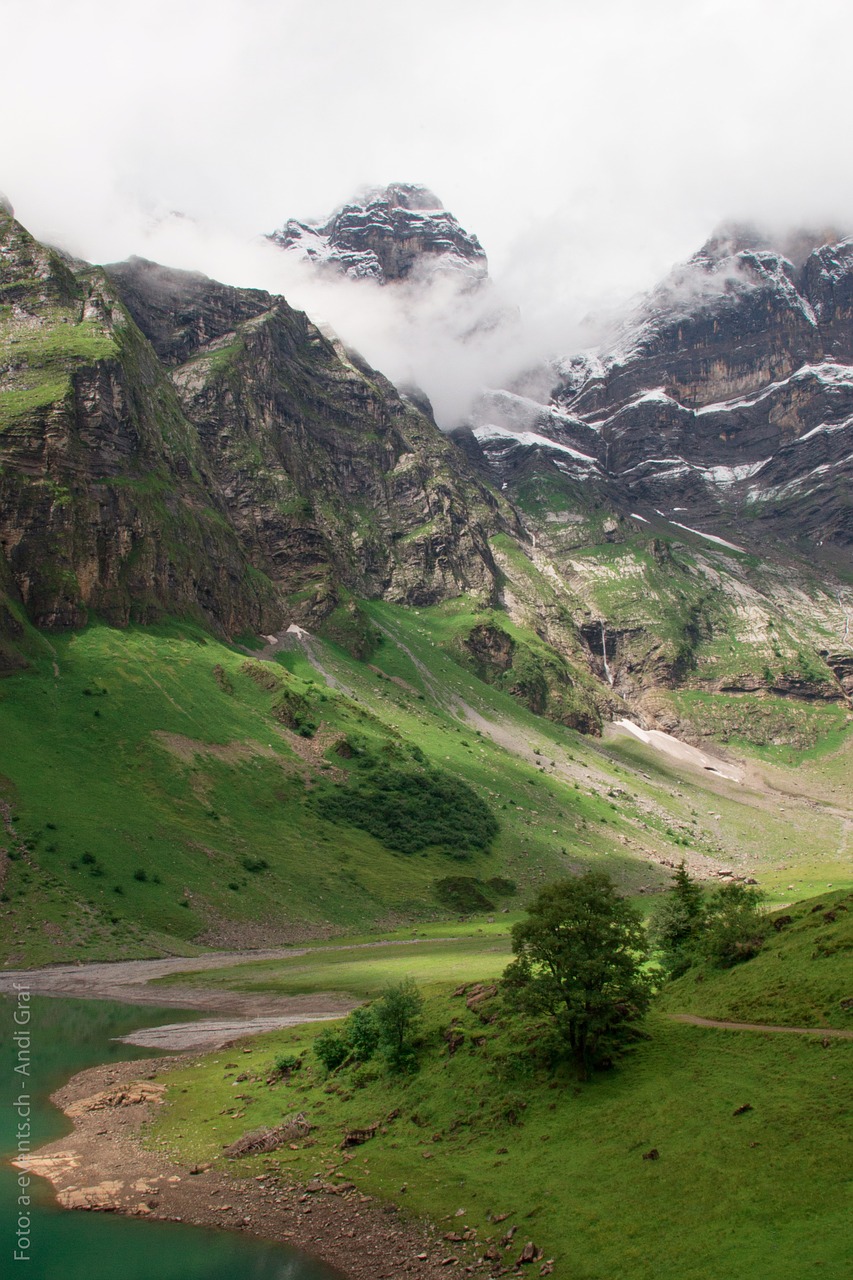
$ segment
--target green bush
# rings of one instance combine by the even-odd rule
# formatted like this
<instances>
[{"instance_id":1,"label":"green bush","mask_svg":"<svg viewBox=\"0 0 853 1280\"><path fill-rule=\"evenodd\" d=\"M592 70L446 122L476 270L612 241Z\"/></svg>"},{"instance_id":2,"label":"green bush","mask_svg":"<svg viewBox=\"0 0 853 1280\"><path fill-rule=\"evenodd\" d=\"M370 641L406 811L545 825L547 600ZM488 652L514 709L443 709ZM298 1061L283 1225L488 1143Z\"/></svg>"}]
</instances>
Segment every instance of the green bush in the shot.
<instances>
[{"instance_id":1,"label":"green bush","mask_svg":"<svg viewBox=\"0 0 853 1280\"><path fill-rule=\"evenodd\" d=\"M280 1053L275 1057L273 1065L275 1073L282 1076L290 1075L293 1071L301 1069L302 1061L299 1056L285 1053Z\"/></svg>"},{"instance_id":2,"label":"green bush","mask_svg":"<svg viewBox=\"0 0 853 1280\"><path fill-rule=\"evenodd\" d=\"M768 922L761 909L762 896L759 891L744 884L732 883L720 887L709 900L705 916L705 924L700 943L701 954L711 963L722 968L729 968L755 956L763 945L768 929Z\"/></svg>"},{"instance_id":3,"label":"green bush","mask_svg":"<svg viewBox=\"0 0 853 1280\"><path fill-rule=\"evenodd\" d=\"M422 1013L423 997L411 978L386 987L379 999L371 1004L361 1006L352 1011L340 1028L324 1030L314 1042L314 1052L328 1072L353 1064L361 1067L381 1052L393 1070L409 1070L415 1063L414 1035Z\"/></svg>"},{"instance_id":4,"label":"green bush","mask_svg":"<svg viewBox=\"0 0 853 1280\"><path fill-rule=\"evenodd\" d=\"M439 769L398 767L369 759L359 763L354 783L347 788L335 787L317 794L314 804L320 815L328 820L352 825L368 832L388 848L405 853L415 853L430 847L438 847L455 856L464 858L475 851L487 849L499 830L497 820L485 802L465 783Z\"/></svg>"},{"instance_id":5,"label":"green bush","mask_svg":"<svg viewBox=\"0 0 853 1280\"><path fill-rule=\"evenodd\" d=\"M379 1046L380 1040L380 1029L372 1006L360 1006L350 1014L345 1025L345 1030L352 1057L357 1061L363 1063L371 1059Z\"/></svg>"},{"instance_id":6,"label":"green bush","mask_svg":"<svg viewBox=\"0 0 853 1280\"><path fill-rule=\"evenodd\" d=\"M485 886L492 892L499 897L507 897L514 896L517 892L517 884L512 880L506 877L498 876L494 876L485 881Z\"/></svg>"},{"instance_id":7,"label":"green bush","mask_svg":"<svg viewBox=\"0 0 853 1280\"><path fill-rule=\"evenodd\" d=\"M379 1043L392 1068L398 1071L410 1069L415 1065L415 1051L414 1038L423 1011L423 997L413 979L408 978L397 984L388 985L374 1006L376 1020L379 1030Z\"/></svg>"},{"instance_id":8,"label":"green bush","mask_svg":"<svg viewBox=\"0 0 853 1280\"><path fill-rule=\"evenodd\" d=\"M459 875L441 878L434 882L435 896L443 905L456 912L467 913L490 911L494 909L494 904L483 892L482 882L470 876Z\"/></svg>"},{"instance_id":9,"label":"green bush","mask_svg":"<svg viewBox=\"0 0 853 1280\"><path fill-rule=\"evenodd\" d=\"M265 871L269 866L268 861L261 857L244 856L240 861L245 870L252 873L259 873Z\"/></svg>"},{"instance_id":10,"label":"green bush","mask_svg":"<svg viewBox=\"0 0 853 1280\"><path fill-rule=\"evenodd\" d=\"M320 1033L314 1043L314 1052L328 1072L333 1071L343 1064L349 1055L349 1045L344 1035L339 1031L328 1029Z\"/></svg>"},{"instance_id":11,"label":"green bush","mask_svg":"<svg viewBox=\"0 0 853 1280\"><path fill-rule=\"evenodd\" d=\"M705 921L705 910L701 888L689 875L683 860L674 875L671 892L660 899L652 911L649 923L649 939L653 948L659 953L662 964L669 977L675 977L686 971L694 961Z\"/></svg>"}]
</instances>

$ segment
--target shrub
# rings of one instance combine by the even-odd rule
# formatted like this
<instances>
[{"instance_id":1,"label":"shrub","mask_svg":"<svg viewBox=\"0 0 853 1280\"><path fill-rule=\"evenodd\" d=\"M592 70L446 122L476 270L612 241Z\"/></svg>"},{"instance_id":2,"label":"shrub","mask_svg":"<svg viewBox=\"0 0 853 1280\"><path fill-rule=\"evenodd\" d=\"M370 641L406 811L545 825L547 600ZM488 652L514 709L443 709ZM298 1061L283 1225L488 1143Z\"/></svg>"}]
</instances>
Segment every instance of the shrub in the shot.
<instances>
[{"instance_id":1,"label":"shrub","mask_svg":"<svg viewBox=\"0 0 853 1280\"><path fill-rule=\"evenodd\" d=\"M342 1032L329 1029L323 1031L314 1042L314 1052L328 1072L333 1071L343 1064L349 1055L349 1046Z\"/></svg>"},{"instance_id":2,"label":"shrub","mask_svg":"<svg viewBox=\"0 0 853 1280\"><path fill-rule=\"evenodd\" d=\"M728 968L751 958L761 949L768 931L768 922L761 909L762 895L755 889L743 884L732 883L721 886L711 898L707 906L704 929L701 937L700 952L710 963L723 968Z\"/></svg>"},{"instance_id":3,"label":"shrub","mask_svg":"<svg viewBox=\"0 0 853 1280\"><path fill-rule=\"evenodd\" d=\"M490 911L494 909L494 904L482 891L481 882L473 877L460 875L445 877L434 882L435 895L442 904L454 911L465 913Z\"/></svg>"},{"instance_id":4,"label":"shrub","mask_svg":"<svg viewBox=\"0 0 853 1280\"><path fill-rule=\"evenodd\" d=\"M302 1064L302 1060L299 1056L285 1053L280 1053L275 1057L273 1065L275 1073L281 1076L286 1076L301 1068Z\"/></svg>"},{"instance_id":5,"label":"shrub","mask_svg":"<svg viewBox=\"0 0 853 1280\"><path fill-rule=\"evenodd\" d=\"M389 985L374 1006L376 1019L379 1030L379 1044L394 1070L409 1069L414 1063L414 1036L423 1011L423 997L412 979L408 978L397 984Z\"/></svg>"},{"instance_id":6,"label":"shrub","mask_svg":"<svg viewBox=\"0 0 853 1280\"><path fill-rule=\"evenodd\" d=\"M350 1014L345 1025L346 1036L350 1049L351 1056L362 1063L370 1060L378 1048L380 1040L380 1028L372 1006L360 1006Z\"/></svg>"},{"instance_id":7,"label":"shrub","mask_svg":"<svg viewBox=\"0 0 853 1280\"><path fill-rule=\"evenodd\" d=\"M705 922L705 908L700 887L689 875L683 860L673 876L672 890L657 903L652 912L649 924L649 938L652 946L659 951L662 963L669 976L675 977L686 971L695 959L699 941Z\"/></svg>"},{"instance_id":8,"label":"shrub","mask_svg":"<svg viewBox=\"0 0 853 1280\"><path fill-rule=\"evenodd\" d=\"M487 849L498 830L498 823L490 809L471 787L443 770L428 768L402 767L373 759L360 760L355 783L347 788L335 787L317 794L314 804L322 817L334 822L346 823L366 831L387 847L406 853L416 853L430 847L439 847L459 857L466 857L473 851Z\"/></svg>"},{"instance_id":9,"label":"shrub","mask_svg":"<svg viewBox=\"0 0 853 1280\"><path fill-rule=\"evenodd\" d=\"M495 876L488 879L485 884L488 889L499 897L508 897L517 894L517 884L512 880L508 878L499 876Z\"/></svg>"},{"instance_id":10,"label":"shrub","mask_svg":"<svg viewBox=\"0 0 853 1280\"><path fill-rule=\"evenodd\" d=\"M265 871L269 866L268 861L261 857L244 856L240 861L245 870L251 873L259 873Z\"/></svg>"}]
</instances>

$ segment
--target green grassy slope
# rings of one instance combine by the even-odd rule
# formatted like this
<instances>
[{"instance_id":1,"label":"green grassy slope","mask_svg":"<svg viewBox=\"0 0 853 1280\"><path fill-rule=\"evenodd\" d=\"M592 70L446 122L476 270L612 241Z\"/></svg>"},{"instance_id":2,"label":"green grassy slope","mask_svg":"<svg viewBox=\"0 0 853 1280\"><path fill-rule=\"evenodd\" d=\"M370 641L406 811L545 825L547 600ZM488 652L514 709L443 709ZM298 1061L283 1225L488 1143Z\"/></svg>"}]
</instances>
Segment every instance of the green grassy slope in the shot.
<instances>
[{"instance_id":1,"label":"green grassy slope","mask_svg":"<svg viewBox=\"0 0 853 1280\"><path fill-rule=\"evenodd\" d=\"M427 1214L449 1232L476 1231L476 1245L451 1244L448 1253L478 1255L513 1226L519 1229L511 1250L499 1251L505 1266L513 1262L529 1238L555 1260L555 1275L565 1280L797 1280L808 1275L842 1277L847 1256L843 1142L851 1104L849 1087L852 1043L838 1039L823 1047L817 1037L710 1030L673 1023L656 1010L647 1021L648 1036L618 1068L581 1087L560 1068L553 1076L535 1064L536 1029L502 1017L486 1023L450 992L462 969L469 981L489 979L497 969L493 938L459 943L396 949L310 955L274 970L279 984L255 985L260 966L240 970L251 989L316 990L325 984L365 995L406 969L430 990L423 1030L421 1069L412 1077L389 1076L379 1064L347 1068L327 1078L310 1050L319 1028L302 1027L251 1041L248 1056L223 1049L168 1075L168 1104L147 1138L188 1162L220 1160L222 1148L250 1129L279 1123L283 1114L304 1110L314 1127L310 1143L226 1165L237 1176L277 1173L285 1183L342 1178L414 1215ZM350 1155L339 1150L343 1132L376 1122L382 1124L376 1138ZM303 1067L286 1081L266 1083L279 1053L304 1054ZM235 1102L234 1076L250 1071ZM445 1033L451 1024L458 1044L452 1053ZM642 1160L653 1147L660 1158Z\"/></svg>"},{"instance_id":2,"label":"green grassy slope","mask_svg":"<svg viewBox=\"0 0 853 1280\"><path fill-rule=\"evenodd\" d=\"M783 923L771 932L758 955L747 963L723 971L705 967L695 968L666 987L661 1007L671 1012L687 1012L711 1018L805 1027L821 1026L853 1029L853 893L838 890L776 912L772 918Z\"/></svg>"},{"instance_id":3,"label":"green grassy slope","mask_svg":"<svg viewBox=\"0 0 853 1280\"><path fill-rule=\"evenodd\" d=\"M442 892L441 882L466 877L496 910L516 906L537 885L588 864L605 867L629 893L664 886L668 873L660 862L690 856L753 866L783 901L789 878L803 892L845 882L843 776L831 798L815 793L806 810L669 765L641 746L589 738L533 715L499 688L481 682L460 657L456 638L476 609L463 600L427 611L370 603L364 611L384 637L367 664L315 638L262 663L187 624L119 630L100 625L49 639L27 631L30 668L0 681L0 799L4 799L7 849L0 903L5 963L148 954L214 944L249 946L444 916L465 909L465 898ZM800 760L796 774L784 762L774 765L776 785L805 786L811 765ZM519 886L516 898L487 888L499 876ZM790 868L798 858L810 867L803 877Z\"/></svg>"},{"instance_id":4,"label":"green grassy slope","mask_svg":"<svg viewBox=\"0 0 853 1280\"><path fill-rule=\"evenodd\" d=\"M479 980L493 980L501 974L511 958L509 935L505 924L500 934L484 928L472 936L405 943L382 942L381 946L343 946L324 951L313 947L306 955L280 960L245 963L229 968L185 973L157 981L159 985L188 984L245 992L265 992L288 995L336 992L363 998L377 996L387 984L400 982L416 971L420 985L428 990L469 981L473 972Z\"/></svg>"}]
</instances>

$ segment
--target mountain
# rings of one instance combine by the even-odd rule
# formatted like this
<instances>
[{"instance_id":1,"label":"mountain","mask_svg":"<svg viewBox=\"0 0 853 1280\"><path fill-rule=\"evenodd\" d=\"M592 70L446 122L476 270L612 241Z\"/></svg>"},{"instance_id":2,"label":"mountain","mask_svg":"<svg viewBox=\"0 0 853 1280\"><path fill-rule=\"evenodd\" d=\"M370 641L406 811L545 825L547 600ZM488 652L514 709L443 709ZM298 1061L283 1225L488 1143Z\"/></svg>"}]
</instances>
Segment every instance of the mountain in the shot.
<instances>
[{"instance_id":1,"label":"mountain","mask_svg":"<svg viewBox=\"0 0 853 1280\"><path fill-rule=\"evenodd\" d=\"M434 273L454 273L473 284L485 279L488 270L486 256L477 238L463 228L435 194L420 185L396 183L384 188L371 189L343 205L322 222L289 220L269 237L275 244L323 270L355 279L368 279L383 285L413 278L425 278Z\"/></svg>"},{"instance_id":2,"label":"mountain","mask_svg":"<svg viewBox=\"0 0 853 1280\"><path fill-rule=\"evenodd\" d=\"M426 603L468 590L492 598L496 576L487 535L508 523L500 502L471 472L459 450L421 409L281 299L257 290L237 289L137 259L103 269L73 262L38 242L6 211L0 215L0 338L0 534L6 590L38 627L81 626L92 612L118 625L188 612L224 635L328 617L349 593Z\"/></svg>"},{"instance_id":3,"label":"mountain","mask_svg":"<svg viewBox=\"0 0 853 1280\"><path fill-rule=\"evenodd\" d=\"M620 512L671 518L674 525L698 524L709 533L764 549L769 538L782 545L849 547L853 539L851 487L853 404L853 241L800 232L786 247L792 258L750 229L734 228L716 236L650 293L600 349L556 362L549 369L551 392L544 405L504 393L478 406L473 432L501 475L512 458L512 442L541 449L565 475L607 494Z\"/></svg>"},{"instance_id":4,"label":"mountain","mask_svg":"<svg viewBox=\"0 0 853 1280\"><path fill-rule=\"evenodd\" d=\"M820 464L791 469L811 441L845 441L844 271L831 298L815 263L846 263L844 243L818 247L771 270L764 249L710 249L642 305L609 349L540 369L524 386L488 393L468 429L443 435L423 398L408 396L280 297L136 259L99 268L34 240L5 205L0 213L0 810L0 907L9 958L137 954L194 943L257 944L488 903L605 858L627 890L659 885L686 850L702 874L790 876L787 854L806 828L809 856L842 867L845 764L853 692L843 486L831 487ZM823 538L801 531L789 506L754 516L736 482L723 489L690 474L749 465L768 447L779 475L798 482L803 511L825 510ZM767 786L730 754L763 752L779 771ZM817 376L816 331L840 373ZM759 857L742 824L758 822L768 850ZM703 426L715 414L731 424L724 440ZM679 450L684 469L654 462ZM786 817L789 792L807 797ZM545 378L554 394L530 394Z\"/></svg>"},{"instance_id":5,"label":"mountain","mask_svg":"<svg viewBox=\"0 0 853 1280\"><path fill-rule=\"evenodd\" d=\"M799 233L786 246L791 258L746 228L717 235L646 297L600 348L533 370L512 389L485 393L457 438L473 463L523 514L533 556L564 592L584 599L587 619L574 615L598 660L598 673L636 708L661 716L657 693L650 703L644 690L684 684L720 691L849 697L853 689L853 651L850 643L853 429L853 240ZM670 725L691 733L690 717L664 715Z\"/></svg>"}]
</instances>

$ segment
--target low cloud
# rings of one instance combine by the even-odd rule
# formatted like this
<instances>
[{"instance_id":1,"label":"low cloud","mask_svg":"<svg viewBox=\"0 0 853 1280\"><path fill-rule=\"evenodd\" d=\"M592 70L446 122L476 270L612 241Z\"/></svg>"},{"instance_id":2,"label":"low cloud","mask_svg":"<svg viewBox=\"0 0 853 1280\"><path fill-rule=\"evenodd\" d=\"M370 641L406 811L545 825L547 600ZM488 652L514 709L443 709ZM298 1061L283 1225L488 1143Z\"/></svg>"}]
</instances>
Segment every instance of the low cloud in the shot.
<instances>
[{"instance_id":1,"label":"low cloud","mask_svg":"<svg viewBox=\"0 0 853 1280\"><path fill-rule=\"evenodd\" d=\"M848 115L847 2L826 0L807 22L800 0L602 0L594 6L583 0L431 0L428 22L421 7L366 0L356 6L343 0L209 0L202 15L195 0L149 0L145 6L117 5L109 0L32 0L3 12L4 112L0 183L34 233L101 263L135 253L281 292L327 321L393 377L423 382L445 423L461 412L478 381L494 382L545 353L571 351L595 338L584 318L618 310L695 251L717 224L732 219L778 225L853 225L853 168L847 163L842 129ZM291 272L257 237L291 217L323 216L362 186L417 181L435 190L489 253L496 304L520 312L523 328L457 338L468 302L430 291L429 301L338 292Z\"/></svg>"}]
</instances>

